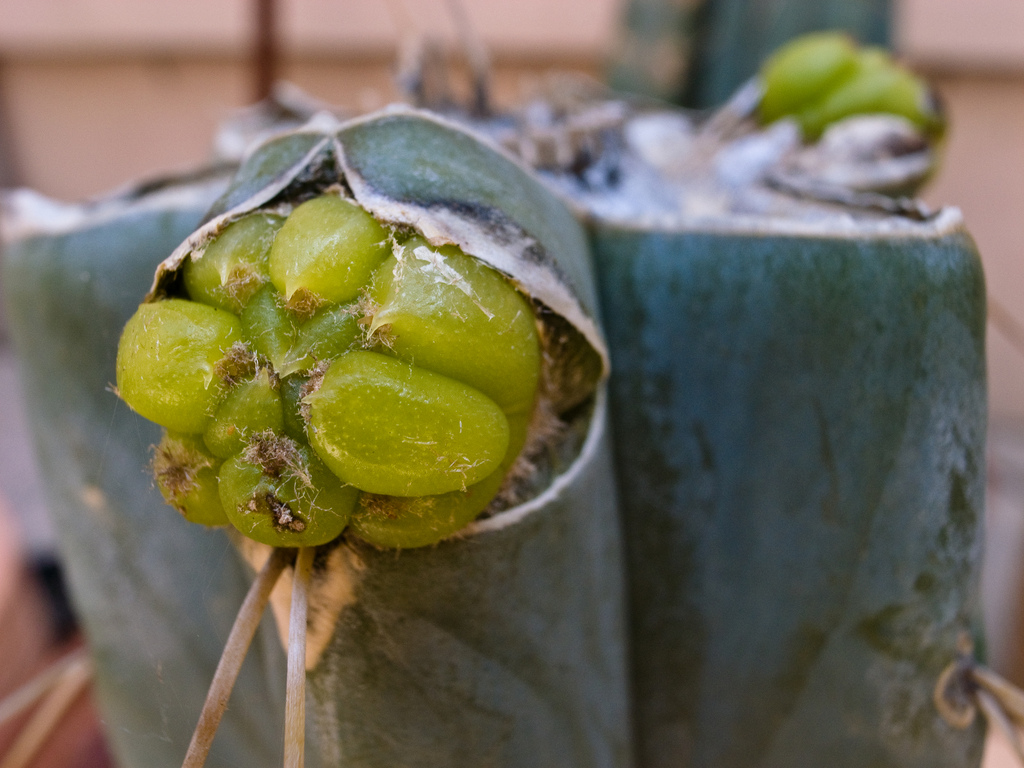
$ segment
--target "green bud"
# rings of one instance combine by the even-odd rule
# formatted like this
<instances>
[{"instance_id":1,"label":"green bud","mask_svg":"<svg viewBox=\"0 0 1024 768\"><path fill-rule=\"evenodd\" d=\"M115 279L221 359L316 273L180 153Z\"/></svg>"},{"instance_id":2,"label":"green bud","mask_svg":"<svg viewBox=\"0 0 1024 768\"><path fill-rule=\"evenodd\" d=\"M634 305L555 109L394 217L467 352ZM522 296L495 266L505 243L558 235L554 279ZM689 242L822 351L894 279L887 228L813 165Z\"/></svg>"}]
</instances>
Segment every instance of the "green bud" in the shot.
<instances>
[{"instance_id":1,"label":"green bud","mask_svg":"<svg viewBox=\"0 0 1024 768\"><path fill-rule=\"evenodd\" d=\"M362 539L380 548L414 548L433 544L456 533L477 517L486 509L499 490L508 471L517 458L526 441L529 422L529 416L519 415L509 417L510 440L505 456L498 468L481 481L464 489L440 495L412 497L387 496L365 493L361 495L350 523L352 531Z\"/></svg>"},{"instance_id":2,"label":"green bud","mask_svg":"<svg viewBox=\"0 0 1024 768\"><path fill-rule=\"evenodd\" d=\"M261 213L246 216L229 225L206 248L201 257L189 259L184 266L185 287L191 299L235 313L239 313L262 285L268 282L267 257L277 231L284 222L283 217Z\"/></svg>"},{"instance_id":3,"label":"green bud","mask_svg":"<svg viewBox=\"0 0 1024 768\"><path fill-rule=\"evenodd\" d=\"M120 396L141 415L171 430L188 433L202 432L226 388L217 366L242 335L239 320L229 313L201 304L178 299L142 304L126 325L119 343L116 366L117 384Z\"/></svg>"},{"instance_id":4,"label":"green bud","mask_svg":"<svg viewBox=\"0 0 1024 768\"><path fill-rule=\"evenodd\" d=\"M403 497L362 494L350 523L352 532L375 547L392 549L413 548L431 545L454 534L471 522L488 506L504 480L504 471L497 470L480 482L466 489L433 496Z\"/></svg>"},{"instance_id":5,"label":"green bud","mask_svg":"<svg viewBox=\"0 0 1024 768\"><path fill-rule=\"evenodd\" d=\"M217 410L205 431L203 437L204 443L212 454L223 459L231 457L243 451L253 435L269 430L280 432L283 428L283 412L281 400L276 387L272 384L268 370L262 369L253 380L241 383L231 390Z\"/></svg>"},{"instance_id":6,"label":"green bud","mask_svg":"<svg viewBox=\"0 0 1024 768\"><path fill-rule=\"evenodd\" d=\"M166 502L177 510L190 522L211 526L220 526L229 524L218 494L218 472L221 463L219 459L211 454L197 436L166 432L160 444L156 447L152 465L155 481Z\"/></svg>"},{"instance_id":7,"label":"green bud","mask_svg":"<svg viewBox=\"0 0 1024 768\"><path fill-rule=\"evenodd\" d=\"M281 225L280 217L254 213L227 227L196 261L184 261L189 295L236 310L239 316L197 301L170 299L143 305L122 336L118 378L129 403L149 418L188 435L207 503L215 491L222 514L245 535L273 546L309 546L340 536L361 495L356 534L381 547L427 546L458 531L490 505L525 442L540 377L541 349L534 307L504 276L453 246L433 248L417 235L392 255L393 235L363 210L331 193L299 205Z\"/></svg>"},{"instance_id":8,"label":"green bud","mask_svg":"<svg viewBox=\"0 0 1024 768\"><path fill-rule=\"evenodd\" d=\"M401 359L468 384L490 397L507 413L528 413L533 407L540 370L540 349L534 314L526 299L500 274L454 247L431 248L422 238L413 238L403 245L397 258L392 256L379 267L374 284L374 297L380 305L372 320L371 333L386 329L390 347Z\"/></svg>"},{"instance_id":9,"label":"green bud","mask_svg":"<svg viewBox=\"0 0 1024 768\"><path fill-rule=\"evenodd\" d=\"M818 138L830 124L857 114L887 113L904 117L926 133L942 134L943 122L925 82L892 60L883 50L866 48L860 55L856 72L817 102L800 112L797 117L807 138Z\"/></svg>"},{"instance_id":10,"label":"green bud","mask_svg":"<svg viewBox=\"0 0 1024 768\"><path fill-rule=\"evenodd\" d=\"M769 123L786 116L796 118L807 140L817 140L830 124L855 115L881 113L903 116L928 135L940 136L944 129L944 121L927 83L893 60L887 52L878 48L857 49L847 36L839 33L818 33L801 37L784 46L767 61L761 72L763 92L760 108L761 123Z\"/></svg>"},{"instance_id":11,"label":"green bud","mask_svg":"<svg viewBox=\"0 0 1024 768\"><path fill-rule=\"evenodd\" d=\"M305 421L302 414L303 408L301 401L308 383L308 377L301 374L294 374L280 380L279 388L283 409L283 430L286 435L302 443L308 442L306 436Z\"/></svg>"},{"instance_id":12,"label":"green bud","mask_svg":"<svg viewBox=\"0 0 1024 768\"><path fill-rule=\"evenodd\" d=\"M496 469L504 456L509 442L508 420L495 403L480 392L457 381L372 352L355 351L341 357L328 368L317 391L303 399L310 411L308 435L316 452L339 478L371 493L405 496L434 495L465 488L482 480Z\"/></svg>"},{"instance_id":13,"label":"green bud","mask_svg":"<svg viewBox=\"0 0 1024 768\"><path fill-rule=\"evenodd\" d=\"M760 109L761 122L768 123L797 112L807 105L816 101L853 73L857 67L857 52L855 44L848 35L834 31L804 35L783 46L770 57L761 70L763 93Z\"/></svg>"},{"instance_id":14,"label":"green bud","mask_svg":"<svg viewBox=\"0 0 1024 768\"><path fill-rule=\"evenodd\" d=\"M242 328L254 351L265 357L280 371L296 336L295 319L294 315L286 309L282 297L271 284L256 293L241 314Z\"/></svg>"},{"instance_id":15,"label":"green bud","mask_svg":"<svg viewBox=\"0 0 1024 768\"><path fill-rule=\"evenodd\" d=\"M377 266L390 252L389 236L382 226L363 210L335 195L325 195L298 206L288 217L275 240L269 256L270 279L291 305L309 314L322 303L348 303L356 299Z\"/></svg>"},{"instance_id":16,"label":"green bud","mask_svg":"<svg viewBox=\"0 0 1024 768\"><path fill-rule=\"evenodd\" d=\"M291 439L268 432L255 436L243 454L224 462L219 475L219 493L223 507L231 524L249 538L276 547L303 547L324 544L336 538L347 525L358 495L357 490L340 482L313 454L309 447L300 445Z\"/></svg>"},{"instance_id":17,"label":"green bud","mask_svg":"<svg viewBox=\"0 0 1024 768\"><path fill-rule=\"evenodd\" d=\"M294 344L280 370L283 376L298 371L314 369L318 363L334 359L349 350L361 337L359 326L352 309L345 307L329 307L316 315L301 326Z\"/></svg>"}]
</instances>

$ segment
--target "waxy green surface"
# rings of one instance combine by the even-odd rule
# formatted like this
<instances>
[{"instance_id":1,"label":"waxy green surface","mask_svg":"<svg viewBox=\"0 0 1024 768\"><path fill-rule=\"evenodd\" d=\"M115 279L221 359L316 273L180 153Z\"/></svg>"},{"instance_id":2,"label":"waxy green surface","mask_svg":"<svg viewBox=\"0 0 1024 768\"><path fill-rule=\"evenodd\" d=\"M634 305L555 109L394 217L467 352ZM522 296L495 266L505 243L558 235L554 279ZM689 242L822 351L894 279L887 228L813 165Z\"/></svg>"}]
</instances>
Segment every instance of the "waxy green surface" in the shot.
<instances>
[{"instance_id":1,"label":"waxy green surface","mask_svg":"<svg viewBox=\"0 0 1024 768\"><path fill-rule=\"evenodd\" d=\"M643 768L677 768L682 757L692 768L772 768L825 765L841 768L972 768L980 763L984 728L955 729L942 719L931 700L936 680L957 652L959 637L980 627L978 593L985 470L985 290L978 253L961 229L938 234L802 236L767 232L638 231L598 226L593 239L615 369L612 378L616 456L629 565L634 706L639 762Z\"/></svg>"},{"instance_id":2,"label":"waxy green surface","mask_svg":"<svg viewBox=\"0 0 1024 768\"><path fill-rule=\"evenodd\" d=\"M615 487L608 444L603 438L580 472L539 507L514 524L477 531L465 540L452 538L430 547L394 553L363 546L358 551L366 566L353 604L344 611L322 664L309 675L309 716L326 727L326 764L362 767L479 768L483 765L530 768L626 768L635 764L630 750L622 639L622 568L616 536L619 524L614 513ZM594 428L603 429L601 408L595 415Z\"/></svg>"}]
</instances>

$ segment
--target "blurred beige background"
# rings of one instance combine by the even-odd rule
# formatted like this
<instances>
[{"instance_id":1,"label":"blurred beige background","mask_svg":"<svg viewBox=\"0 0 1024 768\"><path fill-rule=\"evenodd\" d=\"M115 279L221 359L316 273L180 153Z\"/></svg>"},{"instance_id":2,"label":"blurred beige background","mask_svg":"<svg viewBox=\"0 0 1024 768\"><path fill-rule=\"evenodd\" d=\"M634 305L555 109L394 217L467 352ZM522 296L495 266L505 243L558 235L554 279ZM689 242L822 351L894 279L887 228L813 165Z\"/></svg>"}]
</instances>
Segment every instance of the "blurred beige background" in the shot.
<instances>
[{"instance_id":1,"label":"blurred beige background","mask_svg":"<svg viewBox=\"0 0 1024 768\"><path fill-rule=\"evenodd\" d=\"M252 0L0 0L0 79L21 181L46 193L69 198L93 194L140 174L191 163L206 154L215 125L233 108L251 100L248 46L254 23ZM448 0L278 0L283 76L325 101L361 110L383 105L393 97L391 78L397 44L405 37L421 30L454 42L456 34ZM469 20L492 51L499 98L516 99L546 70L575 69L598 73L616 21L618 0L461 0Z\"/></svg>"},{"instance_id":2,"label":"blurred beige background","mask_svg":"<svg viewBox=\"0 0 1024 768\"><path fill-rule=\"evenodd\" d=\"M960 205L984 259L990 295L1014 314L1018 322L1024 321L1024 3L1019 0L898 0L898 48L912 64L935 79L950 111L952 130L948 139L945 167L925 195L930 202ZM1004 334L990 327L989 350L991 413L996 426L1024 423L1024 356L1012 349Z\"/></svg>"}]
</instances>

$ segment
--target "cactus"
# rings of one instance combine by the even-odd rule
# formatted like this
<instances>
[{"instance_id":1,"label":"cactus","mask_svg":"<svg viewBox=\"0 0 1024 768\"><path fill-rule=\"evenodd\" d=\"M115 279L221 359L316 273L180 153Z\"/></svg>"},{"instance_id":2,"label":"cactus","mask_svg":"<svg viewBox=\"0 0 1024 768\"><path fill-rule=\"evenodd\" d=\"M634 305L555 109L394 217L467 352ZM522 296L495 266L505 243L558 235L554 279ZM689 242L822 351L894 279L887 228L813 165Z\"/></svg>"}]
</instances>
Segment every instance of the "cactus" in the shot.
<instances>
[{"instance_id":1,"label":"cactus","mask_svg":"<svg viewBox=\"0 0 1024 768\"><path fill-rule=\"evenodd\" d=\"M163 486L172 504L192 515L193 504L212 502L200 476L218 471L218 498L227 517L255 496L249 488L276 482L253 457L264 449L291 445L304 466L324 465L318 481L350 489L339 474L365 485L343 536L317 548L309 570L309 633L305 659L309 671L311 714L326 764L435 765L626 766L629 755L619 544L606 438L602 377L604 344L598 328L584 237L568 211L523 169L464 130L422 113L398 110L346 124L310 128L270 142L251 157L204 223L160 269L143 313L194 305L205 318L227 316L205 348L200 342L194 368L221 372L184 386L202 418L168 425L161 452L187 456L198 484L196 497L168 492L167 479L188 474L165 471ZM368 375L379 382L414 377L413 384L444 403L459 401L497 428L467 448L479 469L419 476L397 453L391 471L349 463L334 402L352 402ZM382 257L353 281L357 291L287 283L306 267L264 268L259 248L215 246L249 216L263 216L255 231L326 197L361 208L387 232ZM513 308L510 323L525 309L537 342L483 359L491 344L440 323L452 348L416 340L416 330L427 323L416 285L395 280L395 259L418 265L417 255L452 265L473 255L473 294L498 296ZM513 479L464 503L468 493L508 474L509 446L519 441L547 447L513 470ZM142 345L125 351L121 391L131 402L132 378L154 360ZM461 516L426 546L417 517L441 508ZM288 623L290 567L270 598L280 628ZM260 568L272 547L237 534L236 540L248 562ZM179 737L144 764L171 766L186 746ZM182 390L174 387L149 413L166 422ZM186 700L174 725L194 721L199 699ZM236 330L257 354L231 356ZM254 764L279 760L280 750L263 745ZM164 580L193 567L184 561L164 564ZM360 446L377 435L362 419L355 429ZM389 413L368 403L367 417L386 419ZM206 538L223 543L223 532L195 528ZM215 268L196 276L213 247ZM290 503L279 483L265 495ZM318 386L303 387L321 361ZM231 708L223 721L230 731L238 726ZM172 334L192 321L166 323ZM241 453L235 435L247 435ZM353 313L372 304L376 313Z\"/></svg>"},{"instance_id":2,"label":"cactus","mask_svg":"<svg viewBox=\"0 0 1024 768\"><path fill-rule=\"evenodd\" d=\"M640 765L674 766L683 752L692 766L978 766L984 729L957 730L942 718L931 697L943 668L956 658L959 636L976 633L984 479L985 389L984 354L985 298L979 258L956 213L948 210L938 220L887 232L868 223L843 231L770 222L763 228L723 222L713 229L690 225L643 231L607 222L594 230L613 357L617 469L622 483L632 598L632 643Z\"/></svg>"},{"instance_id":3,"label":"cactus","mask_svg":"<svg viewBox=\"0 0 1024 768\"><path fill-rule=\"evenodd\" d=\"M967 641L977 634L986 411L984 354L985 294L980 260L959 213L877 193L901 175L904 187L922 179L906 156L854 151L842 157L828 140L807 147L793 122L761 126L736 107L751 93L748 87L709 120L629 100L570 104L545 128L568 161L540 169L548 181L573 199L588 221L613 363L611 400L629 582L633 700L638 762L644 768L820 765L971 768L980 761L984 729L968 707L949 704L977 686ZM863 56L841 35L795 43L795 66L769 67L775 86L791 90L792 102L772 96L783 113L843 87ZM613 115L587 136L595 115Z\"/></svg>"}]
</instances>

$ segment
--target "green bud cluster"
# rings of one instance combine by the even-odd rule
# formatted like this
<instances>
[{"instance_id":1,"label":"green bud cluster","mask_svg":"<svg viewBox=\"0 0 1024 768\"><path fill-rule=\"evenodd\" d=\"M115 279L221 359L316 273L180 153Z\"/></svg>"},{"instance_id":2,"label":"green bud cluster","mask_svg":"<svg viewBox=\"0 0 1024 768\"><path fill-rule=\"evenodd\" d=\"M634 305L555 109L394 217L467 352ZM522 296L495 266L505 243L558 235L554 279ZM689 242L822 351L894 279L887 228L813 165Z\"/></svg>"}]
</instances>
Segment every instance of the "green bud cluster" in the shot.
<instances>
[{"instance_id":1,"label":"green bud cluster","mask_svg":"<svg viewBox=\"0 0 1024 768\"><path fill-rule=\"evenodd\" d=\"M192 522L233 526L252 539L278 547L314 546L333 540L346 529L380 547L414 547L432 544L464 527L489 505L525 443L540 380L541 350L533 306L505 277L454 246L434 247L418 236L397 233L337 194L326 194L298 205L287 217L256 211L234 221L181 266L182 295L142 304L127 324L118 349L117 378L120 395L139 413L167 429L152 461L156 482L166 500Z\"/></svg>"},{"instance_id":2,"label":"green bud cluster","mask_svg":"<svg viewBox=\"0 0 1024 768\"><path fill-rule=\"evenodd\" d=\"M939 136L944 128L944 121L927 83L899 64L883 49L871 47L860 48L845 34L828 32L805 35L780 48L763 66L760 75L763 91L759 115L762 123L767 124L784 117L792 117L799 123L806 139L816 140L830 124L857 114L887 113L904 117L928 135Z\"/></svg>"}]
</instances>

